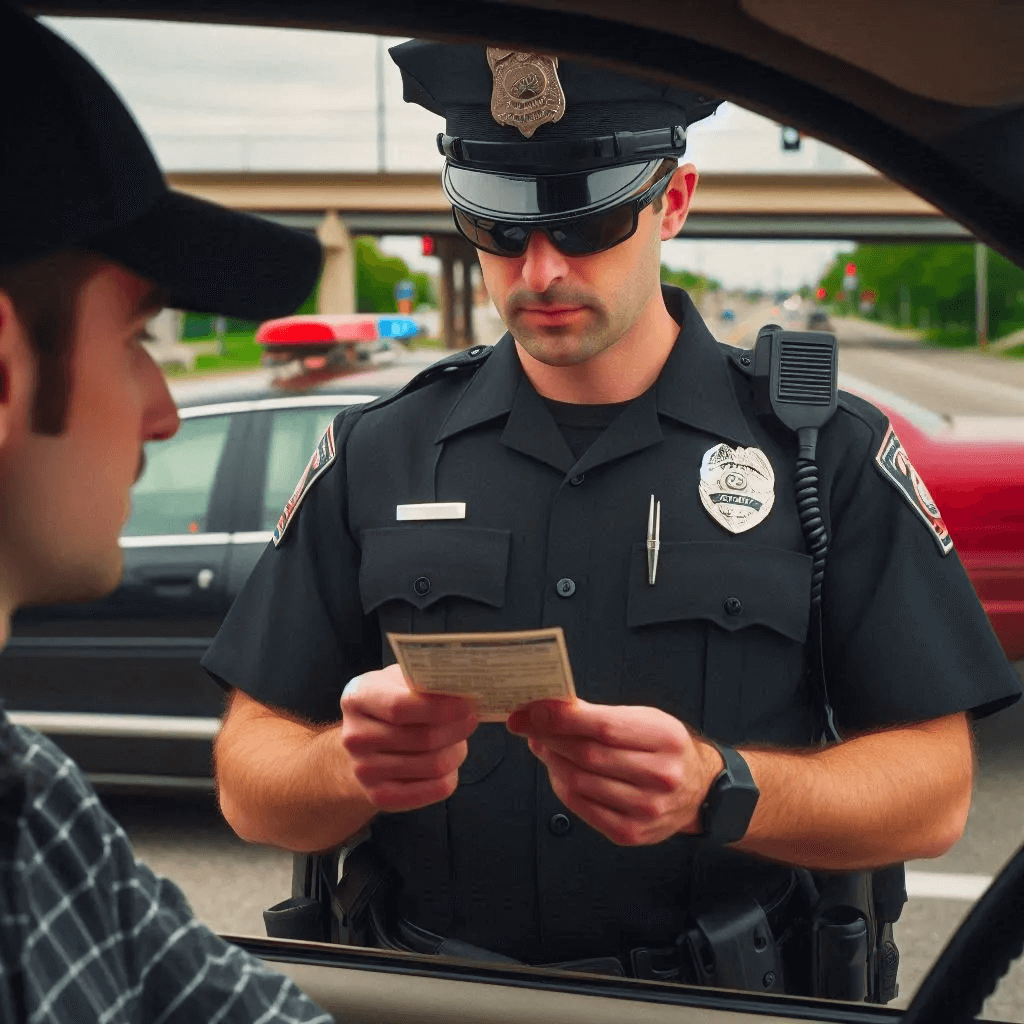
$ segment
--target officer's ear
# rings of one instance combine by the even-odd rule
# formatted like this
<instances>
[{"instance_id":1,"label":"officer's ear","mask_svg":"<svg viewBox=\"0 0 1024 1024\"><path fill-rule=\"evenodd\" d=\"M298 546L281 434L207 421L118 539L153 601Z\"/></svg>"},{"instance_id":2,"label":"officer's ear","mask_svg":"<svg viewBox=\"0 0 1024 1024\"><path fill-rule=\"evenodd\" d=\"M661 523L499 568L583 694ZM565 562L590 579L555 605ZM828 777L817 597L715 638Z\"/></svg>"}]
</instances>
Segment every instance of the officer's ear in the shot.
<instances>
[{"instance_id":1,"label":"officer's ear","mask_svg":"<svg viewBox=\"0 0 1024 1024\"><path fill-rule=\"evenodd\" d=\"M0 451L8 446L15 435L27 428L34 390L35 364L23 326L17 315L12 301L7 293L0 289Z\"/></svg>"},{"instance_id":2,"label":"officer's ear","mask_svg":"<svg viewBox=\"0 0 1024 1024\"><path fill-rule=\"evenodd\" d=\"M660 235L663 241L673 238L680 232L685 222L698 181L698 173L696 168L691 162L680 166L674 171L669 185L663 196L663 212Z\"/></svg>"}]
</instances>

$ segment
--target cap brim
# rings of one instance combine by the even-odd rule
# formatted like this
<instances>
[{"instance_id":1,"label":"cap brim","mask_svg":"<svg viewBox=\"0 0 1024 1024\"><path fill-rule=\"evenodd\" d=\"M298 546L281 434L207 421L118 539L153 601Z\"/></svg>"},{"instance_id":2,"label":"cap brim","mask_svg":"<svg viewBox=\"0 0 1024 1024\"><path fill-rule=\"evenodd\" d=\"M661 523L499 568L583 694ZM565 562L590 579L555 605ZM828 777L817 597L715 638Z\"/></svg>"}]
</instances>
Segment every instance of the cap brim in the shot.
<instances>
[{"instance_id":1,"label":"cap brim","mask_svg":"<svg viewBox=\"0 0 1024 1024\"><path fill-rule=\"evenodd\" d=\"M249 320L263 320L286 315L297 309L310 295L319 277L323 253L316 238L249 214L244 214L169 189L147 212L128 225L83 241L82 247L102 254L170 291L170 306L185 310L226 315Z\"/></svg>"},{"instance_id":2,"label":"cap brim","mask_svg":"<svg viewBox=\"0 0 1024 1024\"><path fill-rule=\"evenodd\" d=\"M658 159L567 174L527 175L470 169L450 162L445 166L443 177L444 192L452 205L473 215L501 220L538 224L596 213L616 207L644 191L664 161Z\"/></svg>"}]
</instances>

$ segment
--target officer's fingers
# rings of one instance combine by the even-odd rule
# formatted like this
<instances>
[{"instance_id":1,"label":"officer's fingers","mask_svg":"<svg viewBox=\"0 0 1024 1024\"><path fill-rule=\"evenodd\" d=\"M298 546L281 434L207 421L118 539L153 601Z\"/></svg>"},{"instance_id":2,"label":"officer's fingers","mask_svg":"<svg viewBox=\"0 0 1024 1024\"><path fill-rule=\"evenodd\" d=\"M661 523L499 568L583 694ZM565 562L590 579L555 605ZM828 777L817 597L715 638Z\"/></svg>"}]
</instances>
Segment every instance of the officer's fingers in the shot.
<instances>
[{"instance_id":1,"label":"officer's fingers","mask_svg":"<svg viewBox=\"0 0 1024 1024\"><path fill-rule=\"evenodd\" d=\"M590 739L611 747L650 752L680 751L693 744L683 723L659 709L639 706L601 705L578 700L574 702L545 701L537 702L518 712L514 723L523 734L546 740L554 735Z\"/></svg>"},{"instance_id":2,"label":"officer's fingers","mask_svg":"<svg viewBox=\"0 0 1024 1024\"><path fill-rule=\"evenodd\" d=\"M361 715L394 725L450 724L475 719L473 705L461 697L417 693L409 689L400 674L389 670L367 673L349 682L342 693L341 706L343 716Z\"/></svg>"},{"instance_id":3,"label":"officer's fingers","mask_svg":"<svg viewBox=\"0 0 1024 1024\"><path fill-rule=\"evenodd\" d=\"M658 820L670 811L672 805L666 795L653 793L620 779L592 774L552 751L548 751L544 759L555 793L574 810L584 803L595 803L616 811L625 816L639 821L650 822Z\"/></svg>"},{"instance_id":4,"label":"officer's fingers","mask_svg":"<svg viewBox=\"0 0 1024 1024\"><path fill-rule=\"evenodd\" d=\"M352 756L362 756L378 753L411 754L435 752L463 742L476 729L477 721L474 715L449 723L434 725L412 725L398 726L372 718L353 716L342 721L342 743Z\"/></svg>"},{"instance_id":5,"label":"officer's fingers","mask_svg":"<svg viewBox=\"0 0 1024 1024\"><path fill-rule=\"evenodd\" d=\"M458 773L455 771L442 778L432 780L412 782L392 781L368 788L364 787L368 798L378 811L389 812L400 812L418 809L446 800L453 794L458 785Z\"/></svg>"},{"instance_id":6,"label":"officer's fingers","mask_svg":"<svg viewBox=\"0 0 1024 1024\"><path fill-rule=\"evenodd\" d=\"M529 744L534 754L546 762L549 753L554 754L581 771L606 778L616 779L654 794L683 794L689 788L696 788L700 781L699 773L690 770L686 759L680 754L653 753L609 746L594 740L550 734L542 740L530 739Z\"/></svg>"},{"instance_id":7,"label":"officer's fingers","mask_svg":"<svg viewBox=\"0 0 1024 1024\"><path fill-rule=\"evenodd\" d=\"M424 754L377 754L356 761L353 766L354 774L364 789L394 782L419 782L434 781L446 778L459 769L467 754L467 746L465 742Z\"/></svg>"}]
</instances>

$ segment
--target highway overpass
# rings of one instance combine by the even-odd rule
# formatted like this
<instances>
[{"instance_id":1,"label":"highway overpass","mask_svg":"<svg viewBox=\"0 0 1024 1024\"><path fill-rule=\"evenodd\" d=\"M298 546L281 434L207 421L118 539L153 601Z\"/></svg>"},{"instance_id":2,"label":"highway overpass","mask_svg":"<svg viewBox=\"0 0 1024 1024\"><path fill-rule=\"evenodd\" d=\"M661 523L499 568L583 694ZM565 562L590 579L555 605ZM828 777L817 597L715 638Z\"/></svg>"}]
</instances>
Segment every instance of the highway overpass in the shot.
<instances>
[{"instance_id":1,"label":"highway overpass","mask_svg":"<svg viewBox=\"0 0 1024 1024\"><path fill-rule=\"evenodd\" d=\"M355 309L354 272L351 239L353 234L410 234L435 236L440 266L441 331L451 347L473 343L472 302L472 269L476 262L475 251L455 231L437 173L265 172L179 172L167 175L172 186L185 192L233 208L254 212L290 226L316 232L325 248L326 260L319 293L322 312L349 312ZM691 238L729 238L969 241L970 234L923 200L875 173L811 174L710 173L702 177L682 235Z\"/></svg>"}]
</instances>

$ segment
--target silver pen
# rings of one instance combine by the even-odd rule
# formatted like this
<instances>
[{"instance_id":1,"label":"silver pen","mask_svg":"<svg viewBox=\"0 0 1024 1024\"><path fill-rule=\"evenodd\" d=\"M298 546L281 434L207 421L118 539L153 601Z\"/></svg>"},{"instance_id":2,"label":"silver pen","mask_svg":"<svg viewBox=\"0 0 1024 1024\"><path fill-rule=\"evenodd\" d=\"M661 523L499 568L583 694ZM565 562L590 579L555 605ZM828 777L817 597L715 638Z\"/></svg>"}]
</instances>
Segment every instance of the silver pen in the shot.
<instances>
[{"instance_id":1,"label":"silver pen","mask_svg":"<svg viewBox=\"0 0 1024 1024\"><path fill-rule=\"evenodd\" d=\"M654 585L656 581L660 543L660 501L656 502L653 493L650 500L647 541L647 553L649 584Z\"/></svg>"}]
</instances>

